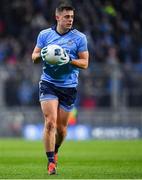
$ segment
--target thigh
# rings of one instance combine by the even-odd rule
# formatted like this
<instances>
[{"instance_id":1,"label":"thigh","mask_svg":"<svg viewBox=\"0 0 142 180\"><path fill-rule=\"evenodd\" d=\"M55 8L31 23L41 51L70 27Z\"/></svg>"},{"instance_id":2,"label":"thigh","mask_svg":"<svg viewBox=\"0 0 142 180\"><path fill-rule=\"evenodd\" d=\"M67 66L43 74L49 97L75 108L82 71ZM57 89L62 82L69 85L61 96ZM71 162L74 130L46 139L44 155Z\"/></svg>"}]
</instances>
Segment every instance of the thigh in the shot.
<instances>
[{"instance_id":1,"label":"thigh","mask_svg":"<svg viewBox=\"0 0 142 180\"><path fill-rule=\"evenodd\" d=\"M57 128L64 127L66 127L68 125L68 121L70 114L70 112L64 110L64 109L59 107L58 110L58 112L57 115L58 113L57 118Z\"/></svg>"},{"instance_id":2,"label":"thigh","mask_svg":"<svg viewBox=\"0 0 142 180\"><path fill-rule=\"evenodd\" d=\"M56 90L54 85L46 81L43 81L43 80L39 82L39 100L42 101L50 100L54 99L58 99L57 95L56 94Z\"/></svg>"},{"instance_id":3,"label":"thigh","mask_svg":"<svg viewBox=\"0 0 142 180\"><path fill-rule=\"evenodd\" d=\"M57 121L57 117L58 105L58 99L53 99L51 100L41 101L41 107L45 120L51 120L56 122Z\"/></svg>"},{"instance_id":4,"label":"thigh","mask_svg":"<svg viewBox=\"0 0 142 180\"><path fill-rule=\"evenodd\" d=\"M61 87L63 88L58 88L58 90L56 94L57 94L59 100L59 104L60 108L64 109L66 111L71 111L74 107L75 102L77 93L77 89L75 88L65 88Z\"/></svg>"}]
</instances>

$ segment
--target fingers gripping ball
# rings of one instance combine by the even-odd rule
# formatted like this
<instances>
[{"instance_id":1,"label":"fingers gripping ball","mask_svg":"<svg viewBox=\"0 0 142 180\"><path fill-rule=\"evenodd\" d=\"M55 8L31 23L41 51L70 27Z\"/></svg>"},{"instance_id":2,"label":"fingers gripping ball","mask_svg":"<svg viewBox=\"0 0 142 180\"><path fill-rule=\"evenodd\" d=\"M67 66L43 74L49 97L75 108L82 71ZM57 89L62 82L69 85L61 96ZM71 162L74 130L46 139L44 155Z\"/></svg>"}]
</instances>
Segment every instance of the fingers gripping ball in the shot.
<instances>
[{"instance_id":1,"label":"fingers gripping ball","mask_svg":"<svg viewBox=\"0 0 142 180\"><path fill-rule=\"evenodd\" d=\"M50 45L46 47L44 47L41 51L41 56L43 60L44 61L48 63L49 64L54 65L58 65L60 66L65 64L69 62L70 59L68 55L65 50L61 47L57 45L53 44L55 45Z\"/></svg>"}]
</instances>

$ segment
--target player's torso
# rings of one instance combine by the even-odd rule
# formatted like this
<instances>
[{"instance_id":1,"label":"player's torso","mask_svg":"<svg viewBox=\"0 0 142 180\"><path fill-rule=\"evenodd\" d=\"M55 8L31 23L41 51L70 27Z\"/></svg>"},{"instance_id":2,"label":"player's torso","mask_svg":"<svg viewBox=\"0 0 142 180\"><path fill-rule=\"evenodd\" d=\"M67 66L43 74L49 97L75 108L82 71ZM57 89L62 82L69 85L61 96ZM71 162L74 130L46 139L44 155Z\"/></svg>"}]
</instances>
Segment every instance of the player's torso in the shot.
<instances>
[{"instance_id":1,"label":"player's torso","mask_svg":"<svg viewBox=\"0 0 142 180\"><path fill-rule=\"evenodd\" d=\"M79 70L70 64L62 65L64 66L49 65L45 63L43 65L43 73L41 79L46 80L58 86L67 87L72 87L77 85L78 81L78 76ZM63 35L58 34L56 31L51 29L52 30L48 30L46 34L44 34L43 42L44 46L47 46L51 44L56 44L60 46L66 50L66 51L72 59L78 59L78 49L77 42L79 37L74 33L71 31Z\"/></svg>"},{"instance_id":2,"label":"player's torso","mask_svg":"<svg viewBox=\"0 0 142 180\"><path fill-rule=\"evenodd\" d=\"M72 59L77 59L78 57L78 53L77 49L78 51L77 42L79 37L74 33L73 34L73 30L72 30L67 33L63 35L58 34L56 31L51 29L52 30L47 31L47 35L46 33L44 41L44 46L47 46L51 44L56 44L60 46L65 49L68 54L69 54Z\"/></svg>"}]
</instances>

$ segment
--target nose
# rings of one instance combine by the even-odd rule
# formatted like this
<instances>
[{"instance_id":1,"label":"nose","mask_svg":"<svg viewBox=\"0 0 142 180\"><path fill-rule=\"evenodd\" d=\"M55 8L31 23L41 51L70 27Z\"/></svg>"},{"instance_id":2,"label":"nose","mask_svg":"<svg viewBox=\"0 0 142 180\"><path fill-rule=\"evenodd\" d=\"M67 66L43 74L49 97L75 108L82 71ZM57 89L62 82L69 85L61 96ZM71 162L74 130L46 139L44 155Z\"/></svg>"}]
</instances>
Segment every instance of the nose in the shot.
<instances>
[{"instance_id":1,"label":"nose","mask_svg":"<svg viewBox=\"0 0 142 180\"><path fill-rule=\"evenodd\" d=\"M73 22L73 18L70 17L69 20L70 23Z\"/></svg>"},{"instance_id":2,"label":"nose","mask_svg":"<svg viewBox=\"0 0 142 180\"><path fill-rule=\"evenodd\" d=\"M72 21L73 21L73 17L71 16L69 16L69 20Z\"/></svg>"}]
</instances>

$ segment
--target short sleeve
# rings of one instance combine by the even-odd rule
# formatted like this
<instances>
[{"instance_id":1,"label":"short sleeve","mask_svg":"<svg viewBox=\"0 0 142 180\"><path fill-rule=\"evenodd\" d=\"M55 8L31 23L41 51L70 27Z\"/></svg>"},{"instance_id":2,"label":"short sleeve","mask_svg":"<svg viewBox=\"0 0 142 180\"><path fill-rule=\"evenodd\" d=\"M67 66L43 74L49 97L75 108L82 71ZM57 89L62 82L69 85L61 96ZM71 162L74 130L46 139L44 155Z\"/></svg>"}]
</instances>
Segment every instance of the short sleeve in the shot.
<instances>
[{"instance_id":1,"label":"short sleeve","mask_svg":"<svg viewBox=\"0 0 142 180\"><path fill-rule=\"evenodd\" d=\"M41 48L43 48L44 47L43 34L40 32L37 38L37 40L36 47Z\"/></svg>"},{"instance_id":2,"label":"short sleeve","mask_svg":"<svg viewBox=\"0 0 142 180\"><path fill-rule=\"evenodd\" d=\"M87 51L88 51L88 45L86 44L88 44L86 36L85 35L81 37L78 43L78 52Z\"/></svg>"}]
</instances>

